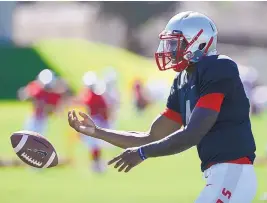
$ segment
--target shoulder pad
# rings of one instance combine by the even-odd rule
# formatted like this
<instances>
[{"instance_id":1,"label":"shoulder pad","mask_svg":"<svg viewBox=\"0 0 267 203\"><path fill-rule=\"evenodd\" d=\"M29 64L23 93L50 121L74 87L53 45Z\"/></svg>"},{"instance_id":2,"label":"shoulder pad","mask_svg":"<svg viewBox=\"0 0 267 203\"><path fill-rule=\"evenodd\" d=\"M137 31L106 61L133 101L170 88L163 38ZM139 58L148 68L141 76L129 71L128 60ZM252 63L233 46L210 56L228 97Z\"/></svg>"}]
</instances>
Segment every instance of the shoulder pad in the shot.
<instances>
[{"instance_id":1,"label":"shoulder pad","mask_svg":"<svg viewBox=\"0 0 267 203\"><path fill-rule=\"evenodd\" d=\"M208 59L210 57L208 57L202 61L197 68L201 79L206 80L213 81L217 81L223 79L227 79L237 77L239 74L238 70L237 65L230 57L223 55L218 55L217 57L213 56L212 58Z\"/></svg>"}]
</instances>

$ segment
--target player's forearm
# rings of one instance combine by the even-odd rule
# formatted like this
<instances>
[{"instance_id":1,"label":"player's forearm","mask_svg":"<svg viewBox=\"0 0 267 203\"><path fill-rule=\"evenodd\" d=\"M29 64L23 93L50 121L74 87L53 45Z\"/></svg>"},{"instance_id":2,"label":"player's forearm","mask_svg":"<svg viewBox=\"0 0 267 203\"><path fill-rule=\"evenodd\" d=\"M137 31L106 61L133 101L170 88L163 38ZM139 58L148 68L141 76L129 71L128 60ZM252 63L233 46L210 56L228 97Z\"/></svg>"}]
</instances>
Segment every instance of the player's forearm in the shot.
<instances>
[{"instance_id":1,"label":"player's forearm","mask_svg":"<svg viewBox=\"0 0 267 203\"><path fill-rule=\"evenodd\" d=\"M185 129L177 131L163 139L146 145L142 147L146 157L152 157L165 156L179 153L188 149L198 144L205 135L211 128L214 124L217 118L218 113L210 110L200 108L193 112L192 116L188 125Z\"/></svg>"},{"instance_id":2,"label":"player's forearm","mask_svg":"<svg viewBox=\"0 0 267 203\"><path fill-rule=\"evenodd\" d=\"M194 140L190 140L189 138L190 134L184 129L178 131L163 139L144 146L143 145L143 150L146 157L153 157L166 156L176 154L186 150L190 148L195 145L196 142Z\"/></svg>"},{"instance_id":3,"label":"player's forearm","mask_svg":"<svg viewBox=\"0 0 267 203\"><path fill-rule=\"evenodd\" d=\"M132 147L135 147L147 144L147 143L151 142L150 138L148 134L149 133L139 132L134 132L120 131L107 129L101 128L97 128L94 137L101 139L111 144L124 149Z\"/></svg>"}]
</instances>

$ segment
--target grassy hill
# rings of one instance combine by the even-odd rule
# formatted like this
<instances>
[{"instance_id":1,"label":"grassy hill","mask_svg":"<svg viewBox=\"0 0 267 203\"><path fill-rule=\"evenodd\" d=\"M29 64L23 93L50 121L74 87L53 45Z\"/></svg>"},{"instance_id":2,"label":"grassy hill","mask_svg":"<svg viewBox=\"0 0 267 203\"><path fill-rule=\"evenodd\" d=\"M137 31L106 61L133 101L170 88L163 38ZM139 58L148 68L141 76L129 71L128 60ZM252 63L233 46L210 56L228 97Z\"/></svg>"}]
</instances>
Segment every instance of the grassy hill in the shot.
<instances>
[{"instance_id":1,"label":"grassy hill","mask_svg":"<svg viewBox=\"0 0 267 203\"><path fill-rule=\"evenodd\" d=\"M168 71L162 72L157 69L156 63L152 60L145 58L122 49L117 48L98 43L94 43L82 40L70 40L57 39L53 40L43 41L36 44L33 47L49 65L59 72L76 88L78 88L82 86L81 79L83 74L87 71L95 71L100 74L102 73L104 68L108 66L111 66L119 72L119 82L121 89L126 97L127 99L129 89L132 81L137 77L145 80L151 77L157 79L163 79L171 83L175 73L172 71Z\"/></svg>"}]
</instances>

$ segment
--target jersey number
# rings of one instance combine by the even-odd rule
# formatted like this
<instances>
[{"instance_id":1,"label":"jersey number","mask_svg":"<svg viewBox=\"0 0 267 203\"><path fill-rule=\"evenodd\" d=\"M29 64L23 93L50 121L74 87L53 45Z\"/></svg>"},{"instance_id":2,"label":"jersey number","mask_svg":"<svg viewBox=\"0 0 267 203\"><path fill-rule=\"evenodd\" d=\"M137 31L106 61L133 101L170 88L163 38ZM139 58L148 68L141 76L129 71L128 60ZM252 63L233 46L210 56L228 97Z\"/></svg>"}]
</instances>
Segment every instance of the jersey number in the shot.
<instances>
[{"instance_id":1,"label":"jersey number","mask_svg":"<svg viewBox=\"0 0 267 203\"><path fill-rule=\"evenodd\" d=\"M223 188L222 193L223 195L229 199L230 199L232 194L231 193L230 191L226 190L226 188ZM224 203L221 199L217 199L216 203Z\"/></svg>"}]
</instances>

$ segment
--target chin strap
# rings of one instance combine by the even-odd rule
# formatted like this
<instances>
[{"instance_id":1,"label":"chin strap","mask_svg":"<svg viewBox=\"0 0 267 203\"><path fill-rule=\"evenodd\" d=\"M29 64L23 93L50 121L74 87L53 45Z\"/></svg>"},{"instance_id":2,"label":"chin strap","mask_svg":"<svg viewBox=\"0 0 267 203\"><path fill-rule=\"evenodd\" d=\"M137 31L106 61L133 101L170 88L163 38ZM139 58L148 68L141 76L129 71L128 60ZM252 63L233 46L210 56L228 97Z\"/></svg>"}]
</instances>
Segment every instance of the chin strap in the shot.
<instances>
[{"instance_id":1,"label":"chin strap","mask_svg":"<svg viewBox=\"0 0 267 203\"><path fill-rule=\"evenodd\" d=\"M184 70L188 67L190 62L186 60L182 60L179 64L175 65L175 67L173 67L174 71L179 72L183 71Z\"/></svg>"}]
</instances>

